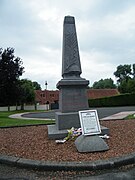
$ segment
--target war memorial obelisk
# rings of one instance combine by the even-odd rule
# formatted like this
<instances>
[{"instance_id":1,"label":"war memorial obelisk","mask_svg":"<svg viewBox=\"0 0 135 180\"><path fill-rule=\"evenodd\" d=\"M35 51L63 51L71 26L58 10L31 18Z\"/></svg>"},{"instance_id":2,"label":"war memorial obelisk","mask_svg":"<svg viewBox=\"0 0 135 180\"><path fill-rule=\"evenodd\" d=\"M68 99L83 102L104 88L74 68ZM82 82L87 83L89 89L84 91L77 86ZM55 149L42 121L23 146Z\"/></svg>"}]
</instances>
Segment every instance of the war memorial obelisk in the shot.
<instances>
[{"instance_id":1,"label":"war memorial obelisk","mask_svg":"<svg viewBox=\"0 0 135 180\"><path fill-rule=\"evenodd\" d=\"M63 40L62 61L62 76L63 78L57 83L57 87L59 90L59 112L55 113L56 125L49 125L48 128L48 134L49 138L56 139L62 138L66 136L67 132L67 128L68 129L72 127L79 128L80 126L79 113L77 112L81 110L85 110L89 109L88 104L87 94L87 90L86 90L89 83L89 81L85 79L80 77L81 73L82 73L80 60L78 44L74 17L70 16L65 16L64 20L63 29Z\"/></svg>"}]
</instances>

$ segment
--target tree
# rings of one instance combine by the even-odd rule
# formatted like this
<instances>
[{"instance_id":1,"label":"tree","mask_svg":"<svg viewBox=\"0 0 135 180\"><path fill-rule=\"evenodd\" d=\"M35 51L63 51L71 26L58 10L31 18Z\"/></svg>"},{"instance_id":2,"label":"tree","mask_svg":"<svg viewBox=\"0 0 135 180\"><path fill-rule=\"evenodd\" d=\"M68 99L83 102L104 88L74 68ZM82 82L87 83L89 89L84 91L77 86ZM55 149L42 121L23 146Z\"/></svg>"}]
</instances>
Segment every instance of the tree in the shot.
<instances>
[{"instance_id":1,"label":"tree","mask_svg":"<svg viewBox=\"0 0 135 180\"><path fill-rule=\"evenodd\" d=\"M22 75L24 71L24 67L22 66L22 62L20 58L19 57L15 57L14 53L14 49L12 48L8 48L3 51L4 50L0 49L0 99L1 105L7 105L9 106L15 104L17 100L17 93L18 87L17 89L18 84L18 80L21 75Z\"/></svg>"},{"instance_id":2,"label":"tree","mask_svg":"<svg viewBox=\"0 0 135 180\"><path fill-rule=\"evenodd\" d=\"M130 80L132 73L131 65L126 64L124 65L120 65L118 66L116 72L115 70L114 74L117 79L117 82L120 83L124 80L128 81L129 78Z\"/></svg>"},{"instance_id":3,"label":"tree","mask_svg":"<svg viewBox=\"0 0 135 180\"><path fill-rule=\"evenodd\" d=\"M19 99L19 104L21 104L23 110L24 108L24 103L29 104L27 103L32 104L35 102L35 96L34 89L32 81L31 81L27 79L23 79L19 81L19 87L18 85L19 89L20 94L19 92L20 101Z\"/></svg>"},{"instance_id":4,"label":"tree","mask_svg":"<svg viewBox=\"0 0 135 180\"><path fill-rule=\"evenodd\" d=\"M135 78L131 78L133 79L129 79L127 85L128 93L135 93Z\"/></svg>"},{"instance_id":5,"label":"tree","mask_svg":"<svg viewBox=\"0 0 135 180\"><path fill-rule=\"evenodd\" d=\"M135 80L135 64L133 64L133 77Z\"/></svg>"},{"instance_id":6,"label":"tree","mask_svg":"<svg viewBox=\"0 0 135 180\"><path fill-rule=\"evenodd\" d=\"M116 85L115 85L113 80L111 78L109 79L102 79L98 81L94 82L94 83L92 87L94 89L108 89L106 88L111 89L116 88Z\"/></svg>"},{"instance_id":7,"label":"tree","mask_svg":"<svg viewBox=\"0 0 135 180\"><path fill-rule=\"evenodd\" d=\"M128 81L124 80L122 81L118 87L119 91L122 93L135 93L135 79L129 79Z\"/></svg>"},{"instance_id":8,"label":"tree","mask_svg":"<svg viewBox=\"0 0 135 180\"><path fill-rule=\"evenodd\" d=\"M118 88L121 93L131 93L135 92L135 64L131 65L127 65L128 64L124 65L120 65L118 66L116 71L114 73L115 77L117 78Z\"/></svg>"},{"instance_id":9,"label":"tree","mask_svg":"<svg viewBox=\"0 0 135 180\"><path fill-rule=\"evenodd\" d=\"M41 88L40 84L37 84L39 83L35 81L31 83L33 83L34 90L41 90Z\"/></svg>"}]
</instances>

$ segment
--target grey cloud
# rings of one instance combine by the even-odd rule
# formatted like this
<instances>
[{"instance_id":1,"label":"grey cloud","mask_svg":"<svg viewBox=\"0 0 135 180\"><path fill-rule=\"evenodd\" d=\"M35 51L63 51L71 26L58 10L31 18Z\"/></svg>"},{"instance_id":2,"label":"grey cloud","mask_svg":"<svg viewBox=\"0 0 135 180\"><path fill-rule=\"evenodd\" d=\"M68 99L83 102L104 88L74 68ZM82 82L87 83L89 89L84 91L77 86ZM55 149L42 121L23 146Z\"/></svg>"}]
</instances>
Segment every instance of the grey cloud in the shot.
<instances>
[{"instance_id":1,"label":"grey cloud","mask_svg":"<svg viewBox=\"0 0 135 180\"><path fill-rule=\"evenodd\" d=\"M21 4L17 3L18 1L13 0L11 4L9 1L5 1L3 5L3 10L4 11L0 12L1 16L0 23L1 28L0 31L0 38L3 43L4 46L14 46L14 48L17 48L25 54L32 53L36 51L40 51L40 47L46 47L56 48L60 47L59 41L58 37L51 33L49 28L48 25L37 17L36 14L31 13L28 8L27 9L24 1L24 6L21 6Z\"/></svg>"},{"instance_id":2,"label":"grey cloud","mask_svg":"<svg viewBox=\"0 0 135 180\"><path fill-rule=\"evenodd\" d=\"M16 54L24 60L24 64L29 65L26 67L32 66L36 60L37 61L44 64L49 62L54 65L58 62L61 69L62 39L62 31L63 19L65 15L71 15L75 16L76 20L76 24L79 43L80 53L86 53L90 56L86 57L80 57L84 60L83 64L88 63L91 65L91 61L85 58L91 58L91 53L94 53L97 61L96 63L104 64L108 63L110 67L107 75L112 74L114 70L114 66L124 63L129 63L133 64L135 57L135 35L134 20L129 24L125 24L125 26L130 26L126 29L126 33L122 32L117 32L117 28L112 31L110 25L114 28L116 28L112 25L119 26L119 21L111 23L108 21L119 16L135 5L134 0L91 0L85 0L85 4L83 0L71 0L67 1L59 0L37 0L12 0L12 1L6 0L0 0L0 34L1 46L5 48L9 46L14 47ZM53 73L46 69L48 76L48 82L50 79L50 83L51 87L58 77L57 72ZM46 77L41 78L41 74L39 77L37 74L39 70L35 69L36 73L25 73L29 77L35 79L37 78L39 82L43 82ZM89 78L91 77L90 73L87 68L82 71L88 71L83 74L87 74ZM38 16L41 11L43 14L43 19ZM47 20L47 13L52 11ZM95 79L100 76L96 75ZM107 76L103 73L103 77ZM122 19L124 23L125 19ZM112 66L112 72L110 71ZM94 63L94 68L96 65ZM42 72L43 77L44 72ZM47 49L49 50L47 53Z\"/></svg>"},{"instance_id":3,"label":"grey cloud","mask_svg":"<svg viewBox=\"0 0 135 180\"><path fill-rule=\"evenodd\" d=\"M97 0L95 4L94 8L91 9L87 8L86 13L88 15L84 17L88 19L86 20L93 19L100 19L109 14L113 14L112 15L122 12L126 9L134 4L134 0L121 0L123 1L119 0Z\"/></svg>"}]
</instances>

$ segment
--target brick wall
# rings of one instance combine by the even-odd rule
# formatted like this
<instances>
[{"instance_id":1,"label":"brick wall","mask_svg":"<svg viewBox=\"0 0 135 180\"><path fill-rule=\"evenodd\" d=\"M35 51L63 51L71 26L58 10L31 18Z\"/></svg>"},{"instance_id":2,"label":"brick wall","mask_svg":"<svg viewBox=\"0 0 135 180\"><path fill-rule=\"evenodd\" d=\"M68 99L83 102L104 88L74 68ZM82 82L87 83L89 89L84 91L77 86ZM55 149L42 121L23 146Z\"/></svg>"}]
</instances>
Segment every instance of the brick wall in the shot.
<instances>
[{"instance_id":1,"label":"brick wall","mask_svg":"<svg viewBox=\"0 0 135 180\"><path fill-rule=\"evenodd\" d=\"M36 98L36 102L40 104L47 104L58 103L59 99L59 91L57 90L51 91L53 90L36 90L35 92ZM107 97L112 96L120 94L119 93L117 89L88 89L87 91L88 99L94 99L103 97Z\"/></svg>"}]
</instances>

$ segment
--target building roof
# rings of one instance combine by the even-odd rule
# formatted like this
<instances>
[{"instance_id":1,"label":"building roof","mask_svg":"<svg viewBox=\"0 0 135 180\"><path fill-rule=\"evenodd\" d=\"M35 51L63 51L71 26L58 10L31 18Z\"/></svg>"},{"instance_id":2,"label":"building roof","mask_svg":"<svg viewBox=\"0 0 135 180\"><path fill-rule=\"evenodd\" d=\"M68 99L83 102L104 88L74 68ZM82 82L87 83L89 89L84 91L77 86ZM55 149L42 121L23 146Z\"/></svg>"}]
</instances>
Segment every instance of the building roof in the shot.
<instances>
[{"instance_id":1,"label":"building roof","mask_svg":"<svg viewBox=\"0 0 135 180\"><path fill-rule=\"evenodd\" d=\"M119 91L116 89L89 89L87 92L88 98L91 99L95 99L105 97L114 96L119 94Z\"/></svg>"}]
</instances>

